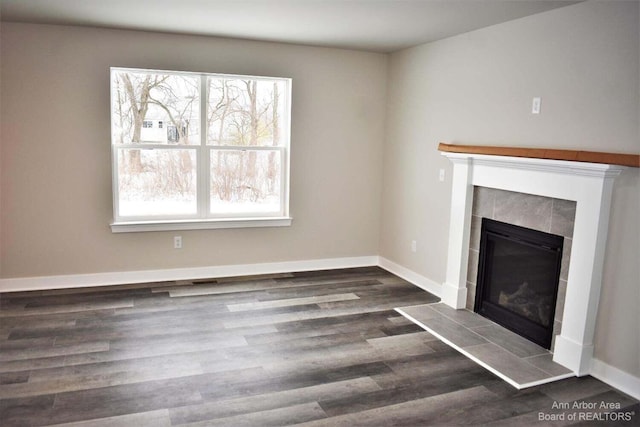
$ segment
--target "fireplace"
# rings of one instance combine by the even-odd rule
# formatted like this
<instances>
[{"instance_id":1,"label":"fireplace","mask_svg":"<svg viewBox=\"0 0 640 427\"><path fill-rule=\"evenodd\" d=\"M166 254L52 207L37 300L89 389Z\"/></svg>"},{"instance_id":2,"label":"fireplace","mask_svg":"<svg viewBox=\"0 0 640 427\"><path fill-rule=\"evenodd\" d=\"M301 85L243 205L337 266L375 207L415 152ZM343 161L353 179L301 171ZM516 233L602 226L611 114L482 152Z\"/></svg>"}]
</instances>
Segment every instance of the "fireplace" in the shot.
<instances>
[{"instance_id":1,"label":"fireplace","mask_svg":"<svg viewBox=\"0 0 640 427\"><path fill-rule=\"evenodd\" d=\"M571 262L568 269L564 305L559 314L562 326L552 346L553 361L567 367L579 376L589 374L593 352L593 338L600 291L609 217L609 211L614 180L626 167L613 164L536 158L534 154L544 155L545 150L526 150L529 157L513 157L498 155L446 151L442 153L453 163L451 204L446 276L441 288L442 302L453 308L464 308L467 301L467 269L469 262L469 246L472 223L473 186L483 187L576 202L575 218L572 243L570 252ZM571 152L578 158L582 152Z\"/></svg>"},{"instance_id":2,"label":"fireplace","mask_svg":"<svg viewBox=\"0 0 640 427\"><path fill-rule=\"evenodd\" d=\"M564 238L560 236L489 219L483 217L482 222L476 296L474 310L478 313L544 347L550 350L553 334L555 309L560 275Z\"/></svg>"}]
</instances>

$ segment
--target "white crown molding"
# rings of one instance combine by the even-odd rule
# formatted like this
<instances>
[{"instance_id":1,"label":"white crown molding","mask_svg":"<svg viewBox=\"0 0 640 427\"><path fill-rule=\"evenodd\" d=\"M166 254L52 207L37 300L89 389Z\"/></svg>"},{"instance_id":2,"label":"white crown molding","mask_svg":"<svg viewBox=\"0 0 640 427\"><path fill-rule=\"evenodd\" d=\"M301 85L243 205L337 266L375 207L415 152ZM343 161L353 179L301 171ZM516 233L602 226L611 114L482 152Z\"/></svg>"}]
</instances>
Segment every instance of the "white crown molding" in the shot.
<instances>
[{"instance_id":1,"label":"white crown molding","mask_svg":"<svg viewBox=\"0 0 640 427\"><path fill-rule=\"evenodd\" d=\"M443 152L442 155L448 158L453 163L462 163L471 161L474 165L535 171L557 173L569 175L605 177L606 178L618 176L627 167L623 166L605 164L571 161L531 158L502 156L459 153Z\"/></svg>"}]
</instances>

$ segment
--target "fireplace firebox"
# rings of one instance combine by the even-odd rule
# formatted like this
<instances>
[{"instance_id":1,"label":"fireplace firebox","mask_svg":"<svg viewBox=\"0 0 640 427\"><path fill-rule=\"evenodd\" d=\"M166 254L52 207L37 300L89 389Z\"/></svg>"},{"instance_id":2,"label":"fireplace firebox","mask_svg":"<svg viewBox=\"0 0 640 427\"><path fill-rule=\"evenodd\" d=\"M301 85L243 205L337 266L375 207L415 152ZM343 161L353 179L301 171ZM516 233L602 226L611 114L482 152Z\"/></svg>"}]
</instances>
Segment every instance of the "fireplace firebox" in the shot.
<instances>
[{"instance_id":1,"label":"fireplace firebox","mask_svg":"<svg viewBox=\"0 0 640 427\"><path fill-rule=\"evenodd\" d=\"M484 218L482 223L476 297L474 311L514 332L547 349L551 348L556 303L560 273L564 237Z\"/></svg>"}]
</instances>

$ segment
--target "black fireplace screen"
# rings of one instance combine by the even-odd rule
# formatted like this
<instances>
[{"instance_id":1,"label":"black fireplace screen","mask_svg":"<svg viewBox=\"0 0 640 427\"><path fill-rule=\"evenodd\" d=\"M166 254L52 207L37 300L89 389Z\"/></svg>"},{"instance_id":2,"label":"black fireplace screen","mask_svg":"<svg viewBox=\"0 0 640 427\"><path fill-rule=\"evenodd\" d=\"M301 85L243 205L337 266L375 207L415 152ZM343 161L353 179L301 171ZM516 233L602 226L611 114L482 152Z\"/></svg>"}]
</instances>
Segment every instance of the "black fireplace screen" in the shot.
<instances>
[{"instance_id":1,"label":"black fireplace screen","mask_svg":"<svg viewBox=\"0 0 640 427\"><path fill-rule=\"evenodd\" d=\"M475 308L476 312L548 349L551 345L554 318L562 255L563 237L489 219L483 217Z\"/></svg>"}]
</instances>

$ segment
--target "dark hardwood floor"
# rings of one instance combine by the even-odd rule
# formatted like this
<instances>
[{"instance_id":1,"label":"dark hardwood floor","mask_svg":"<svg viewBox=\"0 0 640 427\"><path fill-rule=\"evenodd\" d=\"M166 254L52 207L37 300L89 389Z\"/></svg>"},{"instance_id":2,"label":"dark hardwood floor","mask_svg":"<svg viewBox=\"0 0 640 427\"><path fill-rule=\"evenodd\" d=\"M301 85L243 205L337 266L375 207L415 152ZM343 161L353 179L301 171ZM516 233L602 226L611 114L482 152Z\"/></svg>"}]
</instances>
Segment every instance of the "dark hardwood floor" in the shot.
<instances>
[{"instance_id":1,"label":"dark hardwood floor","mask_svg":"<svg viewBox=\"0 0 640 427\"><path fill-rule=\"evenodd\" d=\"M62 424L76 426L275 426L299 424L307 426L476 425L639 425L638 402L591 377L576 378L518 391L396 313L393 308L439 301L436 297L378 268L352 269L189 282L173 282L71 290L0 294L0 425L5 426L41 426ZM583 406L597 403L597 409L573 409L574 401ZM600 409L601 401L614 404L614 410ZM549 422L551 416L565 419Z\"/></svg>"}]
</instances>

